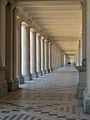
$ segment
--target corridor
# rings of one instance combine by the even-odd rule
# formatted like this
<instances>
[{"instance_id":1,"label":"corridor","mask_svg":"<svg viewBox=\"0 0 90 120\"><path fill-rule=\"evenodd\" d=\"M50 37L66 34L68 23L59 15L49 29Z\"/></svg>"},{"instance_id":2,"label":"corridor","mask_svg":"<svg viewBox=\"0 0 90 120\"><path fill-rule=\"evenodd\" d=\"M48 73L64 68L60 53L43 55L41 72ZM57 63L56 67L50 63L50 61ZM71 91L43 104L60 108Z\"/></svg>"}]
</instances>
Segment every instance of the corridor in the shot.
<instances>
[{"instance_id":1,"label":"corridor","mask_svg":"<svg viewBox=\"0 0 90 120\"><path fill-rule=\"evenodd\" d=\"M20 84L20 89L14 92L10 93L6 96L0 99L0 120L90 120L90 115L86 115L83 113L83 109L82 102L76 99L76 92L77 84L79 81L79 74L75 67L73 66L64 66L66 67L62 67L53 72L39 78L35 78L35 79L25 84L21 85Z\"/></svg>"}]
</instances>

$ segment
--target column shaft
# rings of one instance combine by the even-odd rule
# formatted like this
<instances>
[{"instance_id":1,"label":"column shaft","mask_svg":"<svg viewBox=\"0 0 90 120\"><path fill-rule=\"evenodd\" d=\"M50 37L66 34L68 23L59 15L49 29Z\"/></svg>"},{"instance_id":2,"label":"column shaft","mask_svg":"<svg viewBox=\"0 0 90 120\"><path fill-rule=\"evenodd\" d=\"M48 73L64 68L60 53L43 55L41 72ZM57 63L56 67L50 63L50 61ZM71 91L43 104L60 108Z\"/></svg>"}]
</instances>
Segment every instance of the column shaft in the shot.
<instances>
[{"instance_id":1,"label":"column shaft","mask_svg":"<svg viewBox=\"0 0 90 120\"><path fill-rule=\"evenodd\" d=\"M44 42L44 46L45 58L45 73L48 73L48 41L46 39Z\"/></svg>"},{"instance_id":2,"label":"column shaft","mask_svg":"<svg viewBox=\"0 0 90 120\"><path fill-rule=\"evenodd\" d=\"M36 34L34 30L32 28L30 31L30 71L32 75L32 78L36 78Z\"/></svg>"},{"instance_id":3,"label":"column shaft","mask_svg":"<svg viewBox=\"0 0 90 120\"><path fill-rule=\"evenodd\" d=\"M83 0L82 11L82 65L84 65L85 67L86 63L86 4L85 0Z\"/></svg>"},{"instance_id":4,"label":"column shaft","mask_svg":"<svg viewBox=\"0 0 90 120\"><path fill-rule=\"evenodd\" d=\"M87 42L86 47L87 45L86 54L87 62L86 71L87 69L86 74L86 91L85 89L84 94L83 99L84 97L83 101L84 107L84 112L86 113L90 113L90 0L87 0L87 5L86 3L87 9L87 20L86 24L87 22L86 26L87 30L86 31L87 35L86 33L86 41L87 39L86 44Z\"/></svg>"},{"instance_id":5,"label":"column shaft","mask_svg":"<svg viewBox=\"0 0 90 120\"><path fill-rule=\"evenodd\" d=\"M17 79L19 81L19 85L20 84L24 83L24 79L21 74L21 20L19 16L17 16L17 12L15 10L15 12L14 15L15 13L14 20L14 40L15 38L14 43L14 55L15 53L14 62L15 60L14 65L14 71L15 77L14 75L15 79Z\"/></svg>"},{"instance_id":6,"label":"column shaft","mask_svg":"<svg viewBox=\"0 0 90 120\"><path fill-rule=\"evenodd\" d=\"M51 72L51 58L52 60L51 51L51 43L49 43L48 46L48 56L49 60L48 58L49 64L48 62L49 66L49 72Z\"/></svg>"},{"instance_id":7,"label":"column shaft","mask_svg":"<svg viewBox=\"0 0 90 120\"><path fill-rule=\"evenodd\" d=\"M22 63L22 74L24 78L24 82L26 82L30 80L30 30L28 24L27 24L24 22L22 22L21 29L21 47L22 45L21 49Z\"/></svg>"},{"instance_id":8,"label":"column shaft","mask_svg":"<svg viewBox=\"0 0 90 120\"><path fill-rule=\"evenodd\" d=\"M40 75L41 77L41 38L40 34L37 33L36 36L36 71L39 77Z\"/></svg>"},{"instance_id":9,"label":"column shaft","mask_svg":"<svg viewBox=\"0 0 90 120\"><path fill-rule=\"evenodd\" d=\"M44 39L45 38L41 37L41 67L42 75L44 75L45 71L45 58L44 45Z\"/></svg>"}]
</instances>

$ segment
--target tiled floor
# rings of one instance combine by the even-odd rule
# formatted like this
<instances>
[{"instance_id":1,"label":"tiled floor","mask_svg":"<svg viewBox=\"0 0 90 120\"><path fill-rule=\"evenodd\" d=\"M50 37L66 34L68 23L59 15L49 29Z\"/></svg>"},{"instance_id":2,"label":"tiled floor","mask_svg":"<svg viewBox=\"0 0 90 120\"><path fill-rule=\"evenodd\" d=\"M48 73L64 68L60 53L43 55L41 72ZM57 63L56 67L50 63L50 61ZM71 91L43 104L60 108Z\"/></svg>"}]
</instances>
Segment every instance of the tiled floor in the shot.
<instances>
[{"instance_id":1,"label":"tiled floor","mask_svg":"<svg viewBox=\"0 0 90 120\"><path fill-rule=\"evenodd\" d=\"M22 87L18 90L14 92L10 93L5 97L1 99L0 100L0 120L90 120L90 115L84 115L83 113L82 102L76 99L76 88L78 81L78 72L74 67L70 66L71 67L67 67L61 68L58 70L52 73L50 73L42 77L29 82L29 83L19 86Z\"/></svg>"}]
</instances>

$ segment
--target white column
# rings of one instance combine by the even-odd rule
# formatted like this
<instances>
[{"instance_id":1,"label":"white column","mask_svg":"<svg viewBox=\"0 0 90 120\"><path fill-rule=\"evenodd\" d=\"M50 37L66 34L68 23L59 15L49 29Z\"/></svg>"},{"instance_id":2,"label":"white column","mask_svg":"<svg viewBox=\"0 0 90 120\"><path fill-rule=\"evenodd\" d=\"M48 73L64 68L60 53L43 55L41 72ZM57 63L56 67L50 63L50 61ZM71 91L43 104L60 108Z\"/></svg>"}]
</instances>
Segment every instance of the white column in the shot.
<instances>
[{"instance_id":1,"label":"white column","mask_svg":"<svg viewBox=\"0 0 90 120\"><path fill-rule=\"evenodd\" d=\"M52 60L51 66L53 67L51 67L53 71L54 69L54 45L52 45L51 48Z\"/></svg>"},{"instance_id":2,"label":"white column","mask_svg":"<svg viewBox=\"0 0 90 120\"><path fill-rule=\"evenodd\" d=\"M22 48L21 46L21 51L22 61L21 59L22 63L22 74L24 78L24 82L26 82L30 80L30 49L29 51L30 45L30 30L28 24L27 24L24 22L22 22L21 29L21 44Z\"/></svg>"},{"instance_id":3,"label":"white column","mask_svg":"<svg viewBox=\"0 0 90 120\"><path fill-rule=\"evenodd\" d=\"M48 73L48 41L46 39L44 42L44 46L45 58L45 73Z\"/></svg>"},{"instance_id":4,"label":"white column","mask_svg":"<svg viewBox=\"0 0 90 120\"><path fill-rule=\"evenodd\" d=\"M83 96L84 100L83 98L84 110L85 113L90 113L90 0L87 0L87 5L86 3L87 7L87 16L86 29L87 27L86 31L87 35L86 33L86 44L87 42L86 47L87 45L86 54L87 63L86 70L86 90L84 92L84 98Z\"/></svg>"},{"instance_id":5,"label":"white column","mask_svg":"<svg viewBox=\"0 0 90 120\"><path fill-rule=\"evenodd\" d=\"M56 67L56 50L55 45L53 50L54 54L54 71Z\"/></svg>"},{"instance_id":6,"label":"white column","mask_svg":"<svg viewBox=\"0 0 90 120\"><path fill-rule=\"evenodd\" d=\"M49 43L48 46L48 55L49 61L48 59L49 63L48 62L49 66L49 72L51 72L51 63L52 65L51 61L52 57L51 52L51 43Z\"/></svg>"},{"instance_id":7,"label":"white column","mask_svg":"<svg viewBox=\"0 0 90 120\"><path fill-rule=\"evenodd\" d=\"M57 58L56 51L56 47L55 45L55 49L54 53L55 59L54 58L55 62L54 60L55 64L54 62L55 66L55 70L57 66L57 60L56 62Z\"/></svg>"},{"instance_id":8,"label":"white column","mask_svg":"<svg viewBox=\"0 0 90 120\"><path fill-rule=\"evenodd\" d=\"M14 59L15 61L14 64L15 62L14 66L15 64L14 68L14 72L16 75L15 76L17 80L18 78L19 84L20 84L24 83L24 79L21 74L21 20L19 16L18 17L16 13L14 20L15 20L14 29L15 29L15 33L14 40L15 38L14 43L15 47L13 48L15 48L14 52L15 56Z\"/></svg>"},{"instance_id":9,"label":"white column","mask_svg":"<svg viewBox=\"0 0 90 120\"><path fill-rule=\"evenodd\" d=\"M38 75L38 77L41 76L41 37L39 33L37 33L36 36L36 71Z\"/></svg>"},{"instance_id":10,"label":"white column","mask_svg":"<svg viewBox=\"0 0 90 120\"><path fill-rule=\"evenodd\" d=\"M45 59L44 56L45 58L44 45L44 37L41 37L41 67L42 75L44 75L45 71Z\"/></svg>"},{"instance_id":11,"label":"white column","mask_svg":"<svg viewBox=\"0 0 90 120\"><path fill-rule=\"evenodd\" d=\"M30 71L32 75L32 78L36 78L36 34L34 29L30 29Z\"/></svg>"},{"instance_id":12,"label":"white column","mask_svg":"<svg viewBox=\"0 0 90 120\"><path fill-rule=\"evenodd\" d=\"M64 55L64 67L66 64L66 55Z\"/></svg>"}]
</instances>

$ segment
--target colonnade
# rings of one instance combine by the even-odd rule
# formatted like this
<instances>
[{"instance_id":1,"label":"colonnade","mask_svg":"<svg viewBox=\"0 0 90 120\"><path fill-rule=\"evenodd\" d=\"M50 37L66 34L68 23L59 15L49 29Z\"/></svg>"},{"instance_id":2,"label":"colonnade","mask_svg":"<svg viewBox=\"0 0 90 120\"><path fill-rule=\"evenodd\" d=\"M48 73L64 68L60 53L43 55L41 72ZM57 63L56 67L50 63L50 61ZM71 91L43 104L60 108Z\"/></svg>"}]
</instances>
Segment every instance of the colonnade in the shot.
<instances>
[{"instance_id":1,"label":"colonnade","mask_svg":"<svg viewBox=\"0 0 90 120\"><path fill-rule=\"evenodd\" d=\"M38 29L36 27L30 19L25 15L14 5L12 1L8 0L0 0L0 97L6 95L8 91L12 91L18 89L19 87L19 80L21 84L29 80L36 77L40 77L40 76L48 73L55 69L64 65L68 63L68 58L61 49L60 49L46 36ZM85 88L83 92L83 98L84 112L86 113L90 113L90 0L83 0L82 5L82 35L81 39L78 44L79 46L78 51L75 57L76 57L77 65L84 65L80 62L86 60L86 78L85 80L86 84Z\"/></svg>"},{"instance_id":2,"label":"colonnade","mask_svg":"<svg viewBox=\"0 0 90 120\"><path fill-rule=\"evenodd\" d=\"M25 82L29 81L34 78L39 77L52 71L64 65L64 55L65 55L62 50L55 45L47 36L43 35L43 33L37 29L33 22L28 19L27 16L24 15L23 12L18 9L12 1L6 0L0 0L0 12L1 16L0 23L0 97L6 95L7 93L7 91L13 91L19 88L19 84L25 83Z\"/></svg>"},{"instance_id":3,"label":"colonnade","mask_svg":"<svg viewBox=\"0 0 90 120\"><path fill-rule=\"evenodd\" d=\"M21 31L18 32L21 32L21 64L20 62L21 66L21 73L23 78L24 78L22 82L22 78L20 83L27 81L28 81L33 78L40 77L42 75L46 74L59 67L64 65L64 54L61 52L60 54L60 50L54 45L52 45L52 43L46 39L39 33L36 32L35 29L29 27L29 25L24 21L25 22L20 22L21 26ZM20 18L19 15L18 18ZM19 45L18 47L20 47Z\"/></svg>"}]
</instances>

